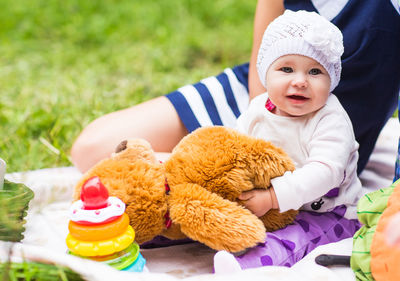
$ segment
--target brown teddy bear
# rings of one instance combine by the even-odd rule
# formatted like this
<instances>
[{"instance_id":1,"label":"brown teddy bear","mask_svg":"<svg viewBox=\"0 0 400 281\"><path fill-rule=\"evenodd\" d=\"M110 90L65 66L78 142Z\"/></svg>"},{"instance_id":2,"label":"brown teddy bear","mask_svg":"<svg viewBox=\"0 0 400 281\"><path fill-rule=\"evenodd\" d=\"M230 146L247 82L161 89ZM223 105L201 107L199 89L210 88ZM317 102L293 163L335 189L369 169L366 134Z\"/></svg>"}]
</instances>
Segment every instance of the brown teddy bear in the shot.
<instances>
[{"instance_id":1,"label":"brown teddy bear","mask_svg":"<svg viewBox=\"0 0 400 281\"><path fill-rule=\"evenodd\" d=\"M101 161L83 175L75 188L74 198L79 199L81 186L88 179L94 176L98 176L111 195L120 198L126 205L126 212L130 219L130 223L136 233L136 242L142 243L150 240L159 235L172 239L179 239L187 237L200 242L216 250L226 250L232 252L238 252L264 241L266 232L282 228L293 221L297 213L294 209L280 214L278 210L271 210L259 218L242 206L238 197L242 192L258 188L269 188L271 179L294 169L294 165L284 151L263 140L250 137L234 130L223 127L208 127L198 129L181 140L165 163L160 163L148 142L141 139L136 139L122 142L111 157Z\"/></svg>"}]
</instances>

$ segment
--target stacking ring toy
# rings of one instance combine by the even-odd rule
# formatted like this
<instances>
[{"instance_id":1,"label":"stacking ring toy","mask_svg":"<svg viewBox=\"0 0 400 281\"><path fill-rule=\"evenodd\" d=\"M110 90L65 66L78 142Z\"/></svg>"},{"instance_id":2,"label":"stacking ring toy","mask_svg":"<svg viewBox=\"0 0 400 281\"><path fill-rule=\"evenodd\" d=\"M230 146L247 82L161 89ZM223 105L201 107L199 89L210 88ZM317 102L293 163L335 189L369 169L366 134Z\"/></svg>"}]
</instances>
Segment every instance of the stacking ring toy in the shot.
<instances>
[{"instance_id":1,"label":"stacking ring toy","mask_svg":"<svg viewBox=\"0 0 400 281\"><path fill-rule=\"evenodd\" d=\"M119 198L115 197L108 197L108 206L104 208L98 209L84 209L84 203L80 200L73 203L70 209L70 220L78 223L85 224L90 224L103 223L110 220L111 218L120 216L124 213L125 209L125 205Z\"/></svg>"},{"instance_id":2,"label":"stacking ring toy","mask_svg":"<svg viewBox=\"0 0 400 281\"><path fill-rule=\"evenodd\" d=\"M107 240L112 238L118 236L124 232L129 224L129 219L128 214L124 213L114 221L102 224L84 225L76 223L77 222L70 221L68 226L70 234L75 238L79 240L88 241L92 241Z\"/></svg>"},{"instance_id":3,"label":"stacking ring toy","mask_svg":"<svg viewBox=\"0 0 400 281\"><path fill-rule=\"evenodd\" d=\"M128 225L127 230L121 235L112 239L97 241L82 241L75 238L69 233L66 239L66 243L69 250L75 254L89 257L96 256L100 256L109 255L116 252L120 251L126 248L134 241L135 235L134 231L130 225Z\"/></svg>"}]
</instances>

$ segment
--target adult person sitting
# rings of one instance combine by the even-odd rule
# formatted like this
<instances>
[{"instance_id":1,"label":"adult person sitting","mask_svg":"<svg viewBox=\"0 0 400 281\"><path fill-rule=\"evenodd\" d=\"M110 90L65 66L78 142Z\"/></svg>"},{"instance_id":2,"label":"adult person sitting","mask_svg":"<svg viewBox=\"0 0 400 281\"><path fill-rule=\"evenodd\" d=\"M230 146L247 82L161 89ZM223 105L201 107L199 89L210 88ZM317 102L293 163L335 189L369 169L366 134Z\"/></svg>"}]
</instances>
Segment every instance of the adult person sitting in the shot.
<instances>
[{"instance_id":1,"label":"adult person sitting","mask_svg":"<svg viewBox=\"0 0 400 281\"><path fill-rule=\"evenodd\" d=\"M399 4L394 0L338 0L334 1L324 0L259 0L256 7L254 23L253 45L250 63L226 69L223 73L204 79L199 83L185 86L171 93L125 109L105 115L93 121L83 130L73 145L71 155L73 162L79 170L85 171L98 161L108 156L122 139L137 138L146 138L157 152L169 152L188 133L201 126L220 125L234 127L238 116L248 107L249 100L266 91L258 79L255 65L258 51L264 30L272 20L283 13L285 9L315 11L334 23L343 32L344 42L344 53L342 57L342 76L339 86L333 91L347 112L353 124L356 139L360 145L359 151L358 174L363 170L374 147L377 138L383 126L392 115L396 107L400 86L400 19Z\"/></svg>"}]
</instances>

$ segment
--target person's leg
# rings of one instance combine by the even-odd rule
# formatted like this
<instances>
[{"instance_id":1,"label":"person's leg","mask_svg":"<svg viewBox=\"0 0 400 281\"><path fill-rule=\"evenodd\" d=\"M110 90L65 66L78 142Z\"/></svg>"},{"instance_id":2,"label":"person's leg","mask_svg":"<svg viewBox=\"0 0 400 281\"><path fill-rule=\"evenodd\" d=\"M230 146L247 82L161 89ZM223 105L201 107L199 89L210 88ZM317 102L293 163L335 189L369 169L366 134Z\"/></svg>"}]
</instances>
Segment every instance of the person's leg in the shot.
<instances>
[{"instance_id":1,"label":"person's leg","mask_svg":"<svg viewBox=\"0 0 400 281\"><path fill-rule=\"evenodd\" d=\"M294 223L283 229L273 232L268 233L265 242L249 250L245 254L235 257L242 269L258 267L270 265L287 266L291 266L300 260L307 254L318 246L342 240L353 236L360 226L359 220L349 220L343 217L345 207L338 207L335 212L325 213L319 213L300 211Z\"/></svg>"},{"instance_id":2,"label":"person's leg","mask_svg":"<svg viewBox=\"0 0 400 281\"><path fill-rule=\"evenodd\" d=\"M169 94L129 108L102 116L91 123L84 129L73 145L71 155L73 162L81 171L85 171L102 159L109 156L122 140L132 138L143 138L150 142L156 152L170 152L185 135L200 127L206 126L219 125L234 127L236 123L236 118L247 108L249 100L247 84L248 64L244 64L232 68L228 68L217 76L213 76L203 79L199 82L192 85L187 85Z\"/></svg>"},{"instance_id":3,"label":"person's leg","mask_svg":"<svg viewBox=\"0 0 400 281\"><path fill-rule=\"evenodd\" d=\"M123 140L133 138L143 138L150 142L154 150L160 152L170 152L175 145L187 134L187 130L181 121L174 107L166 97L162 96L135 106L105 115L95 120L84 129L74 143L71 150L71 157L74 164L80 171L84 172L100 160L110 156L117 146Z\"/></svg>"},{"instance_id":4,"label":"person's leg","mask_svg":"<svg viewBox=\"0 0 400 281\"><path fill-rule=\"evenodd\" d=\"M395 165L395 175L393 181L394 182L400 178L400 137L399 139L398 146L398 150ZM400 94L399 92L398 107L398 116L400 122Z\"/></svg>"},{"instance_id":5,"label":"person's leg","mask_svg":"<svg viewBox=\"0 0 400 281\"><path fill-rule=\"evenodd\" d=\"M395 175L393 181L394 182L400 178L400 137L398 143L398 148L395 164Z\"/></svg>"}]
</instances>

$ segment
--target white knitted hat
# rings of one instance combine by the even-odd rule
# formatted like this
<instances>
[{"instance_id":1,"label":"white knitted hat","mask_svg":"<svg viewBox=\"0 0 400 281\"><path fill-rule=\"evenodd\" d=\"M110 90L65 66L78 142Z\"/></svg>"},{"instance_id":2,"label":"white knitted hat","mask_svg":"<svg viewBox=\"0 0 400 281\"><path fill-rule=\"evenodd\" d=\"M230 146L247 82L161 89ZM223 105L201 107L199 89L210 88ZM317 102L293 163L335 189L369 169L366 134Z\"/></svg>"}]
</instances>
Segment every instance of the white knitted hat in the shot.
<instances>
[{"instance_id":1,"label":"white knitted hat","mask_svg":"<svg viewBox=\"0 0 400 281\"><path fill-rule=\"evenodd\" d=\"M341 31L333 24L315 12L300 11L294 12L287 9L283 14L271 22L264 33L258 54L257 63L257 70L261 82L266 88L266 73L271 64L277 59L282 56L292 54L297 54L309 57L317 61L325 68L329 75L331 80L330 92L339 84L341 69L341 60L340 58L343 53L343 37Z\"/></svg>"}]
</instances>

